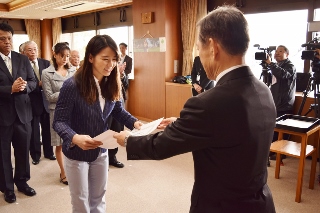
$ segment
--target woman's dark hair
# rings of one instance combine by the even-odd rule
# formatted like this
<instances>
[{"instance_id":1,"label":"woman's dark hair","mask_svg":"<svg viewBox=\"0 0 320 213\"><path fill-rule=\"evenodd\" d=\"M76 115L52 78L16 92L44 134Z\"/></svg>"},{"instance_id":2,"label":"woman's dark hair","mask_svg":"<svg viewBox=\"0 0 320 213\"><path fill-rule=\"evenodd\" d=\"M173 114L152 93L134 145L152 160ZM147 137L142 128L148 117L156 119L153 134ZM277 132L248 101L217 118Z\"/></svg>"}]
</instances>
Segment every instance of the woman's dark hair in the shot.
<instances>
[{"instance_id":1,"label":"woman's dark hair","mask_svg":"<svg viewBox=\"0 0 320 213\"><path fill-rule=\"evenodd\" d=\"M91 64L89 61L90 54L93 58L98 54L104 49L108 47L112 49L116 56L117 62L119 59L118 48L114 40L110 36L106 35L95 35L89 42L86 48L84 60L83 64L75 74L75 80L78 88L79 88L81 96L90 104L92 104L97 100L98 96L98 92L93 74L92 62ZM113 101L121 99L120 98L121 85L120 76L116 65L108 77L104 76L100 83L101 93L103 97L107 100Z\"/></svg>"},{"instance_id":2,"label":"woman's dark hair","mask_svg":"<svg viewBox=\"0 0 320 213\"><path fill-rule=\"evenodd\" d=\"M58 65L54 56L59 54L63 57L64 56L64 52L65 50L69 50L70 53L70 50L68 42L59 42L61 43L57 43L53 48L54 55L52 56L52 60L55 70L57 70L58 69ZM69 69L70 68L70 64L68 62L64 67L65 69Z\"/></svg>"}]
</instances>

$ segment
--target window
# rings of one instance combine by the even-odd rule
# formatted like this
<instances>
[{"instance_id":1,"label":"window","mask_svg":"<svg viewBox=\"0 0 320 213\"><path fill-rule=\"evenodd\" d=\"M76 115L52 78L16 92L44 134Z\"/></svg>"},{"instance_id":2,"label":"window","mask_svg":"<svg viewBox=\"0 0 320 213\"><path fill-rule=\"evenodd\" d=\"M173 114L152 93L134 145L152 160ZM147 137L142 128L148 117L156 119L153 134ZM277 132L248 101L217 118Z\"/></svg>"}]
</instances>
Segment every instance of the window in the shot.
<instances>
[{"instance_id":1,"label":"window","mask_svg":"<svg viewBox=\"0 0 320 213\"><path fill-rule=\"evenodd\" d=\"M246 62L251 68L255 76L260 77L262 70L262 66L259 65L261 61L255 60L255 52L261 52L253 44L259 44L261 48L266 48L269 46L275 46L282 45L286 46L289 50L289 55L288 57L296 67L297 72L303 72L304 68L304 62L301 58L301 52L305 49L300 46L306 42L307 22L307 17L308 13L307 10L298 10L294 11L287 11L267 13L253 14L249 14L245 15L249 25L250 42L248 50L245 58ZM272 59L275 52L276 51L272 51Z\"/></svg>"},{"instance_id":2,"label":"window","mask_svg":"<svg viewBox=\"0 0 320 213\"><path fill-rule=\"evenodd\" d=\"M29 39L29 38L27 34L14 34L12 39L13 41L13 50L17 52L19 52L19 46L23 43L30 40Z\"/></svg>"},{"instance_id":3,"label":"window","mask_svg":"<svg viewBox=\"0 0 320 213\"><path fill-rule=\"evenodd\" d=\"M91 31L86 31L70 33L65 33L60 37L60 41L63 42L68 42L71 50L78 50L80 54L80 60L84 60L83 59L85 55L85 50L87 45L91 38L95 36L96 35L96 31L94 30L89 30Z\"/></svg>"}]
</instances>

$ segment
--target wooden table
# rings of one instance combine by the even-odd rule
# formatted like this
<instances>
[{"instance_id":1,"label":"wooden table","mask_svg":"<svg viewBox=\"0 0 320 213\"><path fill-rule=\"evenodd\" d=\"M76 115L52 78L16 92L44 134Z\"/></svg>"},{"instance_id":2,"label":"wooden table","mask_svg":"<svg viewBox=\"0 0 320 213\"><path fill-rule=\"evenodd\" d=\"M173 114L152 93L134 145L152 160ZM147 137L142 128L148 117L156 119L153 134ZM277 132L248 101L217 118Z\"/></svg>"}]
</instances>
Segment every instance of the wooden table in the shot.
<instances>
[{"instance_id":1,"label":"wooden table","mask_svg":"<svg viewBox=\"0 0 320 213\"><path fill-rule=\"evenodd\" d=\"M275 128L275 131L279 132L278 141L276 141L271 144L270 151L277 153L276 161L275 178L279 180L281 158L281 154L282 154L294 157L299 158L299 164L297 181L295 202L301 203L301 197L303 178L305 159L308 156L312 156L311 172L310 173L309 188L312 189L314 188L315 176L317 159L318 155L319 137L319 132L320 128L318 124L317 126L306 132L299 132L291 131L283 129ZM283 135L284 133L292 135L296 135L301 137L301 143L293 142L294 141L283 140ZM314 141L314 145L309 145L307 144L309 136L315 134Z\"/></svg>"}]
</instances>

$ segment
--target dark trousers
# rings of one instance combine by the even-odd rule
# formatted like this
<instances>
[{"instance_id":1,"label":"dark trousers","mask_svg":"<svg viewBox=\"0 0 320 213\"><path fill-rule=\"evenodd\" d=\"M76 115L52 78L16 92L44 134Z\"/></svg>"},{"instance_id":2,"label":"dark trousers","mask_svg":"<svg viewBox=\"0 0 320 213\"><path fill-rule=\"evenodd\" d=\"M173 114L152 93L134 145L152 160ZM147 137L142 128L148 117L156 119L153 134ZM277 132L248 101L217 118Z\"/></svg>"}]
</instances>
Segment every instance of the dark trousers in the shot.
<instances>
[{"instance_id":1,"label":"dark trousers","mask_svg":"<svg viewBox=\"0 0 320 213\"><path fill-rule=\"evenodd\" d=\"M47 113L43 108L43 113L39 116L33 116L33 120L31 121L32 131L30 145L30 154L33 160L37 161L40 159L41 155L41 145L40 134L42 135L43 151L45 157L49 157L53 155L53 147L51 146L50 125L50 118L49 113ZM41 126L42 133L40 133L40 124Z\"/></svg>"},{"instance_id":2,"label":"dark trousers","mask_svg":"<svg viewBox=\"0 0 320 213\"><path fill-rule=\"evenodd\" d=\"M119 132L124 130L124 125L121 124L117 121L111 116L110 117L109 115L107 123L108 122L109 129L114 131ZM109 162L111 161L109 160L114 160L115 158L115 156L118 150L118 148L114 148L116 149L108 149Z\"/></svg>"},{"instance_id":3,"label":"dark trousers","mask_svg":"<svg viewBox=\"0 0 320 213\"><path fill-rule=\"evenodd\" d=\"M0 191L10 190L14 191L14 182L17 188L23 188L28 186L27 182L30 178L29 150L30 144L31 131L31 127L30 123L22 124L17 116L15 121L12 125L8 126L0 126ZM15 166L14 177L12 172L11 153L11 142L14 149L15 162Z\"/></svg>"}]
</instances>

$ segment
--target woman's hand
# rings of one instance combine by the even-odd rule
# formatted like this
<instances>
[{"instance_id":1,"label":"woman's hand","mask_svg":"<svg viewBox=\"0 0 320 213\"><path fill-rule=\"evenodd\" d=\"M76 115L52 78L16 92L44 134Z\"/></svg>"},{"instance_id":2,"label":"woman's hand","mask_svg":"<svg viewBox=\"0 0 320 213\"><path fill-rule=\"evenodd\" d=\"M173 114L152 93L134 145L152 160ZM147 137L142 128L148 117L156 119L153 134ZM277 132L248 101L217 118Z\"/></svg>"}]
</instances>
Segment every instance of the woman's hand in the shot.
<instances>
[{"instance_id":1,"label":"woman's hand","mask_svg":"<svg viewBox=\"0 0 320 213\"><path fill-rule=\"evenodd\" d=\"M175 117L171 117L169 118L163 119L160 124L159 124L157 128L159 129L163 129L168 125L173 122L177 120L177 118Z\"/></svg>"},{"instance_id":2,"label":"woman's hand","mask_svg":"<svg viewBox=\"0 0 320 213\"><path fill-rule=\"evenodd\" d=\"M136 129L140 129L143 124L143 122L142 124L139 120L135 122L134 125L135 130Z\"/></svg>"},{"instance_id":3,"label":"woman's hand","mask_svg":"<svg viewBox=\"0 0 320 213\"><path fill-rule=\"evenodd\" d=\"M94 149L102 145L103 143L101 141L97 141L93 139L88 135L81 135L75 134L72 139L72 143L78 146L82 149L85 150Z\"/></svg>"}]
</instances>

